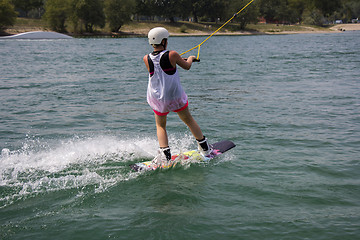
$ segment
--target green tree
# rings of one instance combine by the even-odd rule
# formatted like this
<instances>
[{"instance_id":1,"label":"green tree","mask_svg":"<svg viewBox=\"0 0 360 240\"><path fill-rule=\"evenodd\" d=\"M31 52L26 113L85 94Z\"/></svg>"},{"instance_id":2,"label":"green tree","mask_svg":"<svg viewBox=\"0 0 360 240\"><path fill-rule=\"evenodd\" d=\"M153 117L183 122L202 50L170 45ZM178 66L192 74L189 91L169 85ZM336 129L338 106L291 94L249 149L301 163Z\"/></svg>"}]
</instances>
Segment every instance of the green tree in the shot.
<instances>
[{"instance_id":1,"label":"green tree","mask_svg":"<svg viewBox=\"0 0 360 240\"><path fill-rule=\"evenodd\" d=\"M322 26L324 21L324 17L322 13L319 9L315 8L307 8L304 12L302 17L305 24L315 25Z\"/></svg>"},{"instance_id":2,"label":"green tree","mask_svg":"<svg viewBox=\"0 0 360 240\"><path fill-rule=\"evenodd\" d=\"M334 12L330 17L332 21L339 19L343 20L343 22L349 22L353 19L359 18L360 16L360 1L356 0L342 0L341 5L341 7Z\"/></svg>"},{"instance_id":3,"label":"green tree","mask_svg":"<svg viewBox=\"0 0 360 240\"><path fill-rule=\"evenodd\" d=\"M190 11L195 22L197 23L199 21L199 17L201 16L203 12L202 10L205 5L205 2L202 0L192 0L189 5L189 3L188 2L188 6L190 6Z\"/></svg>"},{"instance_id":4,"label":"green tree","mask_svg":"<svg viewBox=\"0 0 360 240\"><path fill-rule=\"evenodd\" d=\"M289 19L291 23L301 23L302 21L302 16L305 10L306 6L306 0L288 0L289 4L288 5L290 10L290 14Z\"/></svg>"},{"instance_id":5,"label":"green tree","mask_svg":"<svg viewBox=\"0 0 360 240\"><path fill-rule=\"evenodd\" d=\"M227 9L229 8L230 2L231 1L223 0L213 0L215 1L210 1L210 3L208 8L206 14L212 22L216 22L219 20L223 20L221 21L227 20L224 18L227 18Z\"/></svg>"},{"instance_id":6,"label":"green tree","mask_svg":"<svg viewBox=\"0 0 360 240\"><path fill-rule=\"evenodd\" d=\"M348 11L349 15L348 14L349 19L347 20L359 18L360 16L360 1L356 0L344 0L342 9L346 9Z\"/></svg>"},{"instance_id":7,"label":"green tree","mask_svg":"<svg viewBox=\"0 0 360 240\"><path fill-rule=\"evenodd\" d=\"M227 18L228 9L230 5L230 1L228 0L182 0L181 5L182 6L181 11L181 16L185 17L189 17L192 16L194 20L194 22L198 22L200 18L204 20L204 21L208 21L208 20L213 22L218 21L218 18L223 19Z\"/></svg>"},{"instance_id":8,"label":"green tree","mask_svg":"<svg viewBox=\"0 0 360 240\"><path fill-rule=\"evenodd\" d=\"M154 1L152 0L136 0L136 3L135 12L137 15L151 17L155 16L156 12L156 6Z\"/></svg>"},{"instance_id":9,"label":"green tree","mask_svg":"<svg viewBox=\"0 0 360 240\"><path fill-rule=\"evenodd\" d=\"M116 32L118 32L123 25L131 20L131 16L135 9L135 4L136 4L134 0L106 0L105 3L105 12L106 18L109 24L111 31Z\"/></svg>"},{"instance_id":10,"label":"green tree","mask_svg":"<svg viewBox=\"0 0 360 240\"><path fill-rule=\"evenodd\" d=\"M291 23L301 22L303 13L304 13L305 9L312 9L314 8L305 7L309 5L310 1L316 1L314 0L259 0L258 4L260 13L268 22Z\"/></svg>"},{"instance_id":11,"label":"green tree","mask_svg":"<svg viewBox=\"0 0 360 240\"><path fill-rule=\"evenodd\" d=\"M93 30L94 26L98 26L102 29L105 25L105 22L104 5L102 0L72 0L72 17L71 15L72 20L75 24L76 26L76 21L80 21L85 27L85 31L88 32L93 32Z\"/></svg>"},{"instance_id":12,"label":"green tree","mask_svg":"<svg viewBox=\"0 0 360 240\"><path fill-rule=\"evenodd\" d=\"M70 4L70 0L47 0L45 7L45 12L44 17L48 22L49 23L52 30L59 32L66 32L66 27L65 23L67 19L70 10L69 8Z\"/></svg>"},{"instance_id":13,"label":"green tree","mask_svg":"<svg viewBox=\"0 0 360 240\"><path fill-rule=\"evenodd\" d=\"M267 22L280 22L285 23L283 22L288 22L291 14L288 7L288 1L286 0L260 0L259 3L259 8L261 15L265 18Z\"/></svg>"},{"instance_id":14,"label":"green tree","mask_svg":"<svg viewBox=\"0 0 360 240\"><path fill-rule=\"evenodd\" d=\"M42 7L44 5L44 1L42 0L12 0L13 5L14 3L15 8L20 10L24 12L26 18L27 17L28 17L29 12L34 9Z\"/></svg>"},{"instance_id":15,"label":"green tree","mask_svg":"<svg viewBox=\"0 0 360 240\"><path fill-rule=\"evenodd\" d=\"M306 6L302 16L303 20L304 23L309 24L318 25L320 26L327 22L327 19L332 15L340 8L341 8L341 1L344 1L342 0L307 0L306 2Z\"/></svg>"},{"instance_id":16,"label":"green tree","mask_svg":"<svg viewBox=\"0 0 360 240\"><path fill-rule=\"evenodd\" d=\"M246 27L246 25L252 22L255 23L258 21L259 14L259 10L257 5L255 4L257 3L254 3L250 5L237 15L234 21L239 23L239 29L243 31ZM240 0L236 0L231 3L230 8L232 12L228 12L231 14L237 13L239 11L248 3Z\"/></svg>"},{"instance_id":17,"label":"green tree","mask_svg":"<svg viewBox=\"0 0 360 240\"><path fill-rule=\"evenodd\" d=\"M335 12L335 11L341 7L341 0L313 0L313 2L316 8L322 12L325 16L328 16Z\"/></svg>"},{"instance_id":18,"label":"green tree","mask_svg":"<svg viewBox=\"0 0 360 240\"><path fill-rule=\"evenodd\" d=\"M5 29L9 26L11 26L15 24L17 14L14 9L14 6L7 0L0 0L0 31L6 30Z\"/></svg>"},{"instance_id":19,"label":"green tree","mask_svg":"<svg viewBox=\"0 0 360 240\"><path fill-rule=\"evenodd\" d=\"M276 7L279 3L278 4L278 0L261 0L258 2L259 8L259 10L261 14L266 20L267 22L271 22L276 20L277 16Z\"/></svg>"},{"instance_id":20,"label":"green tree","mask_svg":"<svg viewBox=\"0 0 360 240\"><path fill-rule=\"evenodd\" d=\"M277 6L276 7L276 15L275 20L279 22L280 23L290 23L291 21L291 17L292 13L288 5L288 1L286 0L284 1L279 1Z\"/></svg>"},{"instance_id":21,"label":"green tree","mask_svg":"<svg viewBox=\"0 0 360 240\"><path fill-rule=\"evenodd\" d=\"M154 1L155 7L155 14L169 19L171 23L172 22L175 22L175 17L182 15L180 9L182 8L181 3L181 1L177 0L156 0L158 1Z\"/></svg>"},{"instance_id":22,"label":"green tree","mask_svg":"<svg viewBox=\"0 0 360 240\"><path fill-rule=\"evenodd\" d=\"M191 10L192 1L195 1L193 0L179 0L179 4L180 4L178 11L179 9L179 14L178 16L182 18L184 20L188 20L192 15L192 8Z\"/></svg>"}]
</instances>

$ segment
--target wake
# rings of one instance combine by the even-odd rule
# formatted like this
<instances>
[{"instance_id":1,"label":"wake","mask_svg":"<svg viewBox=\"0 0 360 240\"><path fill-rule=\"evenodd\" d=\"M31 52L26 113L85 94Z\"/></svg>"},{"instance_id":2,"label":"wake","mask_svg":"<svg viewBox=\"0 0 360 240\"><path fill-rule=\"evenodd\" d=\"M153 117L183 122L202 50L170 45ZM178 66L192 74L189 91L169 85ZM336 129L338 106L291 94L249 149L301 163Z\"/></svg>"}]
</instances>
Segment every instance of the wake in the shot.
<instances>
[{"instance_id":1,"label":"wake","mask_svg":"<svg viewBox=\"0 0 360 240\"><path fill-rule=\"evenodd\" d=\"M140 175L131 171L128 164L143 160L150 160L157 154L158 144L156 138L139 138L104 136L99 136L95 137L75 137L71 139L63 140L53 143L37 140L25 141L19 150L2 149L0 159L0 208L5 207L21 199L27 198L42 193L72 189L76 189L80 192L87 191L94 193L102 192L121 182L136 178ZM193 142L192 138L188 136L183 136L180 138L173 136L169 136L170 141L174 143L179 149L188 149Z\"/></svg>"}]
</instances>

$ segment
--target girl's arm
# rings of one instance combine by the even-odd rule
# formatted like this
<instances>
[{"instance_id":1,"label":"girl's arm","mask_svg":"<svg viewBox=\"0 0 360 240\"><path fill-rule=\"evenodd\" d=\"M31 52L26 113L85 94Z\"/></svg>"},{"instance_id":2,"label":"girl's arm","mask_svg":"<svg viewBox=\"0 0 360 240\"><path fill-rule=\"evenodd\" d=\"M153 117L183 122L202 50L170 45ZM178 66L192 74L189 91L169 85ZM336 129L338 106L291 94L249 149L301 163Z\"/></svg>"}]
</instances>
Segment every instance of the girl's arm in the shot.
<instances>
[{"instance_id":1,"label":"girl's arm","mask_svg":"<svg viewBox=\"0 0 360 240\"><path fill-rule=\"evenodd\" d=\"M178 65L184 69L187 70L189 70L191 67L193 60L197 58L194 56L189 56L186 61L175 51L170 51L169 54L169 58L171 63L173 67L177 67L175 66Z\"/></svg>"},{"instance_id":2,"label":"girl's arm","mask_svg":"<svg viewBox=\"0 0 360 240\"><path fill-rule=\"evenodd\" d=\"M150 70L148 62L148 55L145 55L143 58L143 60L148 70L149 72Z\"/></svg>"}]
</instances>

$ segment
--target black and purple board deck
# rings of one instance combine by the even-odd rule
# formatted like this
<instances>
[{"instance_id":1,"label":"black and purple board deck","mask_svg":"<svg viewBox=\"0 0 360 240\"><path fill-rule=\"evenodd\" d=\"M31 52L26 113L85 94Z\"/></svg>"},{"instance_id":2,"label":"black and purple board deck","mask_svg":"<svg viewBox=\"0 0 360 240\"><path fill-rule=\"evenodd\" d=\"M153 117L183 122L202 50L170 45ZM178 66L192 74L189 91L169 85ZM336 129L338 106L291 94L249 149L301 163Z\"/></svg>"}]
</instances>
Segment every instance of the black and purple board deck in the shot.
<instances>
[{"instance_id":1,"label":"black and purple board deck","mask_svg":"<svg viewBox=\"0 0 360 240\"><path fill-rule=\"evenodd\" d=\"M213 154L209 157L205 157L198 152L198 150L194 150L185 152L184 151L183 156L185 159L189 159L195 160L200 162L203 161L208 161L213 158L235 147L236 145L231 141L227 140L223 140L223 141L218 142L211 144L211 145L213 149ZM170 161L165 164L159 165L155 164L151 161L147 161L130 165L131 169L132 169L137 172L151 170L155 170L158 168L162 168L164 169L172 167L176 165L178 161L174 161L178 158L178 155L173 155L172 157L172 161Z\"/></svg>"}]
</instances>

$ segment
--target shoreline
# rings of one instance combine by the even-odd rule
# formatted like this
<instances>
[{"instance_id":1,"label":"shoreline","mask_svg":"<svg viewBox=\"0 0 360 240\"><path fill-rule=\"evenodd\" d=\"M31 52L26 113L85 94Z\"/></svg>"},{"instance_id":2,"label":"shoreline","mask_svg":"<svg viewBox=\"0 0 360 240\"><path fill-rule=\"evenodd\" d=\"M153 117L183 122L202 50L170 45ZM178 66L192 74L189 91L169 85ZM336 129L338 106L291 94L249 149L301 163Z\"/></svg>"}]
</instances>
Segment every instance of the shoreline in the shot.
<instances>
[{"instance_id":1,"label":"shoreline","mask_svg":"<svg viewBox=\"0 0 360 240\"><path fill-rule=\"evenodd\" d=\"M216 33L215 35L220 36L265 35L298 34L321 33L332 33L348 31L360 31L360 23L350 23L346 24L339 24L329 27L321 28L313 26L294 25L294 29L287 29L289 26L277 25L260 25L262 24L255 25L260 29L252 29L240 31L232 31L225 29ZM139 28L135 22L135 26L129 25L124 25L123 30L117 33L98 31L91 33L64 33L67 35L80 38L93 37L117 37L121 38L132 37L146 37L149 30L153 27L154 23L149 24ZM175 27L171 26L169 30L171 36L181 37L202 36L210 36L214 31L206 29L196 30L189 29L189 31L181 32L179 27ZM1 34L3 36L9 36L25 32L36 31L51 31L47 27L39 26L17 26L15 25ZM157 25L164 25L166 28L167 23L158 23ZM266 29L261 29L262 26L266 26Z\"/></svg>"},{"instance_id":2,"label":"shoreline","mask_svg":"<svg viewBox=\"0 0 360 240\"><path fill-rule=\"evenodd\" d=\"M320 29L313 27L303 27L307 30L300 30L280 31L276 30L268 31L248 31L220 32L216 33L216 35L221 36L228 36L235 35L233 36L242 35L278 35L285 34L283 35L292 34L299 34L320 33L332 33L350 31L360 31L360 23L355 24L351 23L348 24L338 24L328 28ZM173 33L172 36L207 36L213 33L211 32L203 32L201 33Z\"/></svg>"}]
</instances>

